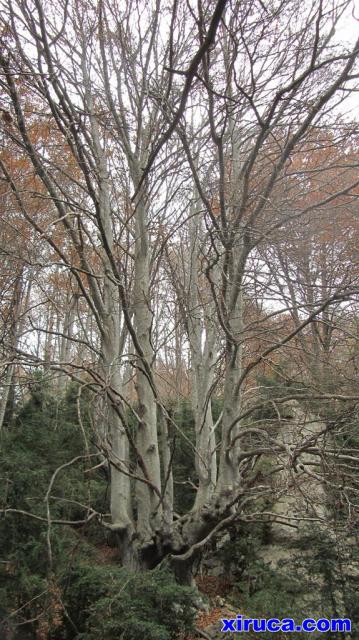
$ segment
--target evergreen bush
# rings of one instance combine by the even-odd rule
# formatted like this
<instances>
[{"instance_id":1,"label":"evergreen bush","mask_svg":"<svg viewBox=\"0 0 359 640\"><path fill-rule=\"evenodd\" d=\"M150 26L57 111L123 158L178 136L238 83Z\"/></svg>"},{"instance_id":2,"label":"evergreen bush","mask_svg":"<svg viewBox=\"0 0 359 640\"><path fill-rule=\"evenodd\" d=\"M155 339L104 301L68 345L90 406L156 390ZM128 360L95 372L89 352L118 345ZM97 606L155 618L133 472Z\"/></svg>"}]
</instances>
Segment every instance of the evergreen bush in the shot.
<instances>
[{"instance_id":1,"label":"evergreen bush","mask_svg":"<svg viewBox=\"0 0 359 640\"><path fill-rule=\"evenodd\" d=\"M142 637L148 640L171 640L177 638L179 633L190 633L193 629L195 610L192 605L195 594L191 588L178 585L169 570L161 569L138 573L130 572L124 568L113 565L96 566L84 565L75 567L66 592L66 603L71 619L80 632L74 637L78 640L111 640L123 638L123 640L137 640Z\"/></svg>"}]
</instances>

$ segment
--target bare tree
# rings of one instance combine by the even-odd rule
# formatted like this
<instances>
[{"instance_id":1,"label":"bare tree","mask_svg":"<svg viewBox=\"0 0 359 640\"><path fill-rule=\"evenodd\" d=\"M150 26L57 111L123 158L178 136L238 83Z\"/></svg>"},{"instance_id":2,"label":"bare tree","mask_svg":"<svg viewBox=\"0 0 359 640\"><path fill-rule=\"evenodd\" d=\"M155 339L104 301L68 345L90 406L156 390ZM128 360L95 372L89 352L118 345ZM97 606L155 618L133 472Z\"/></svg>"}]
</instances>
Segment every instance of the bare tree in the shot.
<instances>
[{"instance_id":1,"label":"bare tree","mask_svg":"<svg viewBox=\"0 0 359 640\"><path fill-rule=\"evenodd\" d=\"M271 484L254 485L255 469L259 456L287 450L279 442L244 449L249 433L243 424L262 401L252 388L251 376L289 346L341 300L350 301L359 291L353 279L324 290L304 307L299 299L292 300L294 324L287 323L288 305L278 278L268 278L264 255L288 229L344 196L355 197L358 181L354 176L329 195L323 192L311 204L298 188L289 200L285 189L292 162L313 131L334 124L357 80L358 43L346 46L336 39L336 29L350 2L326 8L320 0L304 6L296 0L271 2L269 7L256 0L198 3L196 9L185 3L144 3L134 0L123 7L110 0L93 3L56 1L46 12L39 0L2 6L1 63L4 118L3 133L30 168L36 186L23 188L6 157L2 163L3 176L19 213L51 250L50 268L66 269L81 309L72 296L61 331L48 327L47 334L64 334L60 349L49 357L49 366L77 379L81 368L91 379L90 387L107 399L108 422L98 428L99 446L111 467L111 521L104 524L118 533L124 565L152 567L169 553L183 578L203 545L243 515L245 506L271 491ZM196 436L192 447L198 478L197 497L189 514L174 515L170 429L185 437L167 410L166 399L161 394L157 367L174 326L184 327L191 363L192 397ZM96 326L95 337L77 339L92 357L77 364L70 356L69 341L76 343L74 328L91 315ZM175 320L167 327L157 289L166 287L174 293ZM223 395L223 410L217 425L213 424L212 399ZM244 312L256 295L261 312L255 319ZM291 464L313 443L305 438ZM345 123L348 141L356 135L356 126ZM305 167L295 168L298 183L306 176ZM285 264L287 247L282 245L277 261ZM135 436L129 427L129 411L136 419ZM130 380L135 384L136 400L130 398ZM270 320L283 315L282 327ZM353 157L341 159L344 164L353 164ZM35 362L45 362L45 352ZM40 139L34 135L42 124Z\"/></svg>"}]
</instances>

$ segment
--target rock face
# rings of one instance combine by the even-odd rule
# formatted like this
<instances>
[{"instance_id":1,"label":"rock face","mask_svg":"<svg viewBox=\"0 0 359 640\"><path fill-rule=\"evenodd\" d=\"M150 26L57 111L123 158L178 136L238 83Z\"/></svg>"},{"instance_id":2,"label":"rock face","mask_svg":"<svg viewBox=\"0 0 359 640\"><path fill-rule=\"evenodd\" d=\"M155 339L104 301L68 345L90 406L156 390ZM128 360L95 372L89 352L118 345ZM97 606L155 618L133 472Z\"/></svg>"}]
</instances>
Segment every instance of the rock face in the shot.
<instances>
[{"instance_id":1,"label":"rock face","mask_svg":"<svg viewBox=\"0 0 359 640\"><path fill-rule=\"evenodd\" d=\"M225 635L222 631L223 626L222 619L231 619L235 618L239 612L233 609L231 605L229 605L221 598L216 598L215 600L216 604L221 606L213 610L215 621L205 626L201 625L201 628L197 629L198 636L204 638L207 640L222 640L225 638L238 638L238 633L225 632Z\"/></svg>"},{"instance_id":2,"label":"rock face","mask_svg":"<svg viewBox=\"0 0 359 640\"><path fill-rule=\"evenodd\" d=\"M324 524L327 513L326 506L326 493L318 472L320 465L320 457L306 452L300 453L301 448L310 442L312 446L320 445L325 425L320 419L304 411L296 401L289 401L285 406L283 422L281 422L277 439L284 449L278 456L278 463L283 465L283 469L276 479L276 490L278 497L271 509L282 522L276 522L271 525L271 532L272 544L263 549L261 556L263 560L268 561L272 566L277 565L279 560L288 558L288 551L285 547L292 544L299 539L303 530L307 528L307 523L314 522L320 525L321 520Z\"/></svg>"},{"instance_id":3,"label":"rock face","mask_svg":"<svg viewBox=\"0 0 359 640\"><path fill-rule=\"evenodd\" d=\"M229 633L227 632L224 636L222 630L221 632L222 627L222 623L220 622L218 623L210 626L205 629L204 632L206 634L207 634L209 640L218 640L222 639L223 640L224 637L228 638L231 638L238 637L238 634L233 633ZM206 637L205 636L203 633L203 637Z\"/></svg>"},{"instance_id":4,"label":"rock face","mask_svg":"<svg viewBox=\"0 0 359 640\"><path fill-rule=\"evenodd\" d=\"M276 477L274 488L274 503L266 508L267 513L276 514L279 520L270 524L264 535L253 532L253 545L239 545L233 557L239 563L240 571L232 570L232 557L228 550L233 542L228 533L217 543L216 552L204 559L203 567L210 577L223 576L224 562L227 570L226 577L236 583L236 589L229 596L239 607L237 611L228 608L228 603L214 600L219 619L208 619L205 625L201 625L198 636L210 640L238 637L239 633L222 632L222 618L235 619L239 613L248 618L261 617L293 617L295 612L305 617L309 612L314 617L322 617L325 611L327 617L352 617L354 601L343 581L343 567L346 573L345 580L356 585L359 572L359 563L355 560L354 565L348 568L356 542L346 535L345 548L341 548L335 532L329 507L327 490L322 480L323 472L321 457L315 454L315 449L320 451L329 438L325 423L305 410L295 402L290 402L283 409L276 437L280 447L274 446L275 457L274 464L281 467L281 471ZM221 559L221 547L226 547ZM251 535L247 528L244 535Z\"/></svg>"}]
</instances>

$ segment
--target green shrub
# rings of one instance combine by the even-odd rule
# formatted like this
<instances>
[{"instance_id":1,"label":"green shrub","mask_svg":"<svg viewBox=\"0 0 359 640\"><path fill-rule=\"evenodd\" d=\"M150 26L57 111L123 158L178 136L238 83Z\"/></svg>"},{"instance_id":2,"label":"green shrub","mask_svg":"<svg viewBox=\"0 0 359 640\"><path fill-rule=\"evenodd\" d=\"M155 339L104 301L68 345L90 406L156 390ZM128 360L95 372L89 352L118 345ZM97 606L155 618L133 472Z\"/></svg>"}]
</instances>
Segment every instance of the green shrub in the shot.
<instances>
[{"instance_id":1,"label":"green shrub","mask_svg":"<svg viewBox=\"0 0 359 640\"><path fill-rule=\"evenodd\" d=\"M51 477L57 467L84 452L83 435L78 423L76 400L78 387L70 385L64 398L59 399L41 372L37 372L30 384L30 396L22 406L18 406L12 424L4 429L0 453L1 477L0 507L4 508L23 510L46 519L46 507L44 499ZM8 610L21 609L22 620L36 618L41 607L46 608L48 568L48 561L46 537L47 524L22 514L10 512L0 517L0 544L1 552L0 575L0 602ZM75 503L91 504L96 510L106 510L106 483L99 472L90 477L83 472L89 465L87 460L80 461L58 474L54 484L50 504L52 518L71 520L82 520L86 510ZM57 577L66 571L74 549L78 557L82 548L91 537L91 527L73 529L54 525L51 534L51 542L53 557L53 571ZM84 410L85 428L89 431Z\"/></svg>"},{"instance_id":2,"label":"green shrub","mask_svg":"<svg viewBox=\"0 0 359 640\"><path fill-rule=\"evenodd\" d=\"M75 640L137 640L142 637L148 640L170 640L178 637L179 632L192 632L195 611L192 606L194 591L190 588L178 585L169 570L160 569L149 572L133 573L123 568L114 565L94 566L84 565L73 570L65 596L67 609L73 622L79 631Z\"/></svg>"}]
</instances>

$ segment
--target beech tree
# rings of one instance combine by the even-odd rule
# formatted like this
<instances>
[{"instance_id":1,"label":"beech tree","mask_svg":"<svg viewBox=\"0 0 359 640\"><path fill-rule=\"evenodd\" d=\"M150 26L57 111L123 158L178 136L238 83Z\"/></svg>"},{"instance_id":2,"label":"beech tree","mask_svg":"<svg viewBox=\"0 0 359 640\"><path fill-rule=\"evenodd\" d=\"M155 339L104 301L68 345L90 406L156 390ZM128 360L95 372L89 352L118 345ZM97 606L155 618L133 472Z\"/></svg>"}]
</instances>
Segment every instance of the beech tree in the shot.
<instances>
[{"instance_id":1,"label":"beech tree","mask_svg":"<svg viewBox=\"0 0 359 640\"><path fill-rule=\"evenodd\" d=\"M254 482L260 447L250 452L244 447L250 433L245 420L262 401L253 389L253 373L261 370L339 300L350 301L358 294L357 283L351 279L325 291L306 306L298 299L290 301L296 310L294 325L288 322L288 305L278 278L267 275L268 247L276 247L287 230L347 197L356 197L359 183L351 168L357 165L357 125L344 119L345 99L357 85L359 43L340 43L335 31L349 10L349 1L328 7L320 0L304 5L295 0L264 3L255 0L188 3L132 0L126 6L107 0L98 3L57 1L45 9L40 0L16 1L2 4L1 54L2 134L30 169L34 184L23 185L6 156L1 161L2 179L20 216L49 250L49 273L58 270L71 285L57 329L53 323L43 330L64 340L50 355L14 346L21 362L39 366L47 362L50 369L87 385L106 405L96 427L98 446L111 471L111 520L101 520L118 535L123 565L153 567L169 554L180 578L187 579L193 561L207 542L244 515L247 507L269 492L271 486ZM180 326L190 358L195 437L192 449L198 480L196 498L189 514L173 513L172 436L188 438L169 411L161 388L158 365ZM347 180L329 193L322 189L311 204L301 189L286 187L293 162L314 131L330 130L345 126L347 141L352 141L353 153L341 159L343 173L348 168ZM216 424L212 416L212 400L221 395L223 410ZM307 177L305 166L295 166L298 185ZM270 320L284 315L280 329ZM258 316L245 313L251 302ZM322 156L323 167L332 161L327 153ZM136 420L135 433L129 425L129 415ZM71 356L71 344L78 347L76 358ZM281 257L291 247L281 244ZM302 444L299 455L311 444Z\"/></svg>"},{"instance_id":2,"label":"beech tree","mask_svg":"<svg viewBox=\"0 0 359 640\"><path fill-rule=\"evenodd\" d=\"M262 246L261 255L266 262L268 271L280 293L281 301L285 301L295 327L300 325L302 312L310 313L312 309L334 296L357 286L358 257L355 243L356 229L356 218L355 213L357 190L352 188L357 164L357 151L355 138L350 145L346 145L347 125L343 122L336 132L321 129L312 132L298 151L291 164L284 187L287 199L300 198L309 210L284 233L279 232L274 241ZM296 375L298 380L323 391L343 391L347 387L337 358L346 341L346 329L350 330L350 320L356 309L356 299L349 300L339 294L337 300L323 308L305 332L299 332L296 340L298 344L297 354L292 352L293 363L297 360ZM298 167L301 180L296 180Z\"/></svg>"}]
</instances>

